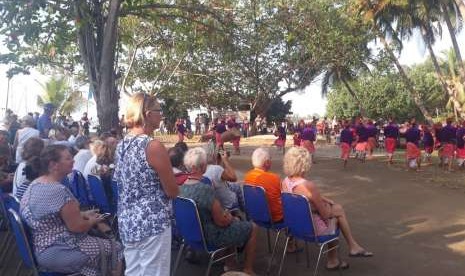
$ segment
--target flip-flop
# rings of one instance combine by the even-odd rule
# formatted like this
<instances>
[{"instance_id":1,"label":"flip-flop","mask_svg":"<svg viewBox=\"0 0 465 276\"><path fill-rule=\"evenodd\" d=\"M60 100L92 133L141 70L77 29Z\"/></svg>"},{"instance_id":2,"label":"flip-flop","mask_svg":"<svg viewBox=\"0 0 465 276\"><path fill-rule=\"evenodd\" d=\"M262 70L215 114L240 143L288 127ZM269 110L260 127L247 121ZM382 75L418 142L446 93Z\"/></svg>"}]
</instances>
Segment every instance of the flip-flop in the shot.
<instances>
[{"instance_id":1,"label":"flip-flop","mask_svg":"<svg viewBox=\"0 0 465 276\"><path fill-rule=\"evenodd\" d=\"M325 266L326 270L331 271L336 271L340 269L343 270L345 270L349 268L349 264L346 262L342 261L342 263L340 263L334 267L329 267Z\"/></svg>"},{"instance_id":2,"label":"flip-flop","mask_svg":"<svg viewBox=\"0 0 465 276\"><path fill-rule=\"evenodd\" d=\"M350 252L349 257L373 257L374 255L373 253L365 250L355 253L351 253Z\"/></svg>"}]
</instances>

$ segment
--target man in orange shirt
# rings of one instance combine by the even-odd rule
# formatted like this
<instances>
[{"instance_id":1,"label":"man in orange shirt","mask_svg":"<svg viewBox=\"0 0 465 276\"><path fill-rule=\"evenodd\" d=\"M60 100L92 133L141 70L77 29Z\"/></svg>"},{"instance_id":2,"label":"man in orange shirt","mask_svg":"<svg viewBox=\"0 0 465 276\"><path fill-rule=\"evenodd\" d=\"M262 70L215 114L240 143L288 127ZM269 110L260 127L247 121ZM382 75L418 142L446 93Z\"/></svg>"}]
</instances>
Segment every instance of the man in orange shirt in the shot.
<instances>
[{"instance_id":1,"label":"man in orange shirt","mask_svg":"<svg viewBox=\"0 0 465 276\"><path fill-rule=\"evenodd\" d=\"M244 181L247 184L256 186L260 186L264 188L266 194L271 215L274 222L281 222L283 219L283 213L281 199L281 184L280 177L276 174L269 172L269 170L271 167L271 159L270 154L268 150L264 148L257 148L252 155L252 164L254 168L246 173Z\"/></svg>"}]
</instances>

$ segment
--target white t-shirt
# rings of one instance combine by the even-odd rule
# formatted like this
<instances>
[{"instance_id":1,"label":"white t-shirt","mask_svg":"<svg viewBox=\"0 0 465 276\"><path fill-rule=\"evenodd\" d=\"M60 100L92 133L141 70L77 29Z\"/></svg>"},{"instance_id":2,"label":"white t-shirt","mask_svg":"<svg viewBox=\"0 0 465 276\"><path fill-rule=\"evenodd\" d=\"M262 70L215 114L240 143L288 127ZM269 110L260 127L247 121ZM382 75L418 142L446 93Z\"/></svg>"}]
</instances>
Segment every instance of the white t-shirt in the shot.
<instances>
[{"instance_id":1,"label":"white t-shirt","mask_svg":"<svg viewBox=\"0 0 465 276\"><path fill-rule=\"evenodd\" d=\"M72 145L74 146L75 142L77 137L73 135L70 135L69 139L68 137L68 142Z\"/></svg>"},{"instance_id":2,"label":"white t-shirt","mask_svg":"<svg viewBox=\"0 0 465 276\"><path fill-rule=\"evenodd\" d=\"M74 157L74 164L73 168L74 170L78 170L79 172L83 172L85 169L86 165L91 158L92 158L92 154L90 150L88 149L82 149L78 151L78 152Z\"/></svg>"},{"instance_id":3,"label":"white t-shirt","mask_svg":"<svg viewBox=\"0 0 465 276\"><path fill-rule=\"evenodd\" d=\"M215 195L225 209L232 209L237 203L237 197L235 193L231 190L229 188L228 182L221 179L221 177L224 171L224 168L218 165L208 165L204 176L210 179L213 185L215 191Z\"/></svg>"},{"instance_id":4,"label":"white t-shirt","mask_svg":"<svg viewBox=\"0 0 465 276\"><path fill-rule=\"evenodd\" d=\"M89 174L93 175L95 174L91 172L95 169L94 168L99 166L96 161L97 161L97 156L92 156L88 161L85 166L83 171L82 172L82 173L86 180Z\"/></svg>"}]
</instances>

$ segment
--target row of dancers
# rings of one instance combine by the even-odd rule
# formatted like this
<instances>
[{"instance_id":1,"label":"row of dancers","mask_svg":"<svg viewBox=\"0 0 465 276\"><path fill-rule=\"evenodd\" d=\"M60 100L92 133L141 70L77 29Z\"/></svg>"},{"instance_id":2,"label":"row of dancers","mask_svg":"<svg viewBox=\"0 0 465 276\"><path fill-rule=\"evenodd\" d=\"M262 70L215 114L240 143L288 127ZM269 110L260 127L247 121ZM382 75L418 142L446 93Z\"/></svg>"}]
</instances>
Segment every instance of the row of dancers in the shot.
<instances>
[{"instance_id":1,"label":"row of dancers","mask_svg":"<svg viewBox=\"0 0 465 276\"><path fill-rule=\"evenodd\" d=\"M460 126L455 126L452 119L447 119L444 126L440 123L436 124L432 127L425 125L418 125L414 118L405 127L404 136L406 141L405 164L407 169L413 169L419 171L422 163L421 146L424 151L424 160L431 164L433 151L437 149L440 162L440 166L449 171L453 171L453 159L457 159L459 167L463 167L465 159L464 137L465 133L465 122ZM377 139L376 140L377 130L371 121L363 123L360 119L353 125L346 121L344 123L344 128L341 132L340 140L341 144L341 157L344 161L345 167L349 158L350 150L355 146L356 157L363 161L368 153L368 158L372 157L373 151L376 147ZM391 118L383 130L384 134L384 145L388 160L388 164L393 164L393 158L401 133L399 125Z\"/></svg>"},{"instance_id":2,"label":"row of dancers","mask_svg":"<svg viewBox=\"0 0 465 276\"><path fill-rule=\"evenodd\" d=\"M406 138L405 164L407 169L420 170L422 163L422 148L424 152L424 161L431 164L433 151L437 149L441 167L448 171L453 171L453 160L456 159L459 167L461 168L465 167L465 121L460 125L455 125L453 120L449 118L446 121L445 125L438 123L431 127L426 125L418 125L415 118L401 127L391 118L382 129L384 140L384 148L387 153L387 164L394 164L393 157L399 143L401 134ZM350 157L351 152L355 152L355 158L363 162L367 159L372 159L374 150L377 148L379 131L372 120L366 120L358 119L353 122L347 120L342 122L342 128L339 139L342 160L345 168ZM293 136L294 146L301 146L306 148L312 156L315 152L315 143L317 135L317 130L314 123L305 123L301 121ZM286 129L285 122L276 128L275 135L277 138L274 143L278 148L284 150L286 141Z\"/></svg>"}]
</instances>

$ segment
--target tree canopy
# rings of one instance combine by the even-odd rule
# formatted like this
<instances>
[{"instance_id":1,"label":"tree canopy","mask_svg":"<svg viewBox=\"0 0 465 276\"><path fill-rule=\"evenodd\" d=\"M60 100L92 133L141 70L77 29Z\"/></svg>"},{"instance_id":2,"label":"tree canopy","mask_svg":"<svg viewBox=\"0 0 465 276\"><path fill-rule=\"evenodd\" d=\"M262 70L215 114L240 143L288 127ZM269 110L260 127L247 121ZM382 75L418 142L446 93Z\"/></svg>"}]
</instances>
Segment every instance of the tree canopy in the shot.
<instances>
[{"instance_id":1,"label":"tree canopy","mask_svg":"<svg viewBox=\"0 0 465 276\"><path fill-rule=\"evenodd\" d=\"M462 93L465 72L458 43L455 36L461 25L464 7L460 0L384 0L380 1L360 0L285 0L281 1L193 0L171 1L137 0L19 0L0 2L0 35L4 40L7 49L0 54L0 62L10 64L9 76L26 72L33 67L59 68L70 74L78 74L85 77L96 102L98 118L103 131L118 125L118 101L121 92L129 95L137 91L151 93L183 110L201 106L211 109L234 109L245 102L251 105L253 114L265 116L274 103L288 93L301 91L319 76L323 78L322 93L334 100L349 94L359 113L369 116L384 114L374 103L395 96L414 103L416 111L429 122L437 109L446 111L451 108L454 114L465 116ZM422 75L420 68L407 69L399 63L398 54L402 49L402 42L416 31L420 31L431 55L432 70ZM439 63L431 45L442 35L442 26L452 39L455 57L454 70L449 70ZM370 43L379 41L383 44L388 59L381 60L370 51ZM428 84L434 80L438 81L442 93L436 94L418 84ZM389 81L388 75L396 75L402 82L392 83L383 88L381 83ZM370 72L374 69L379 79L374 80ZM432 99L440 99L437 107L431 104Z\"/></svg>"}]
</instances>

